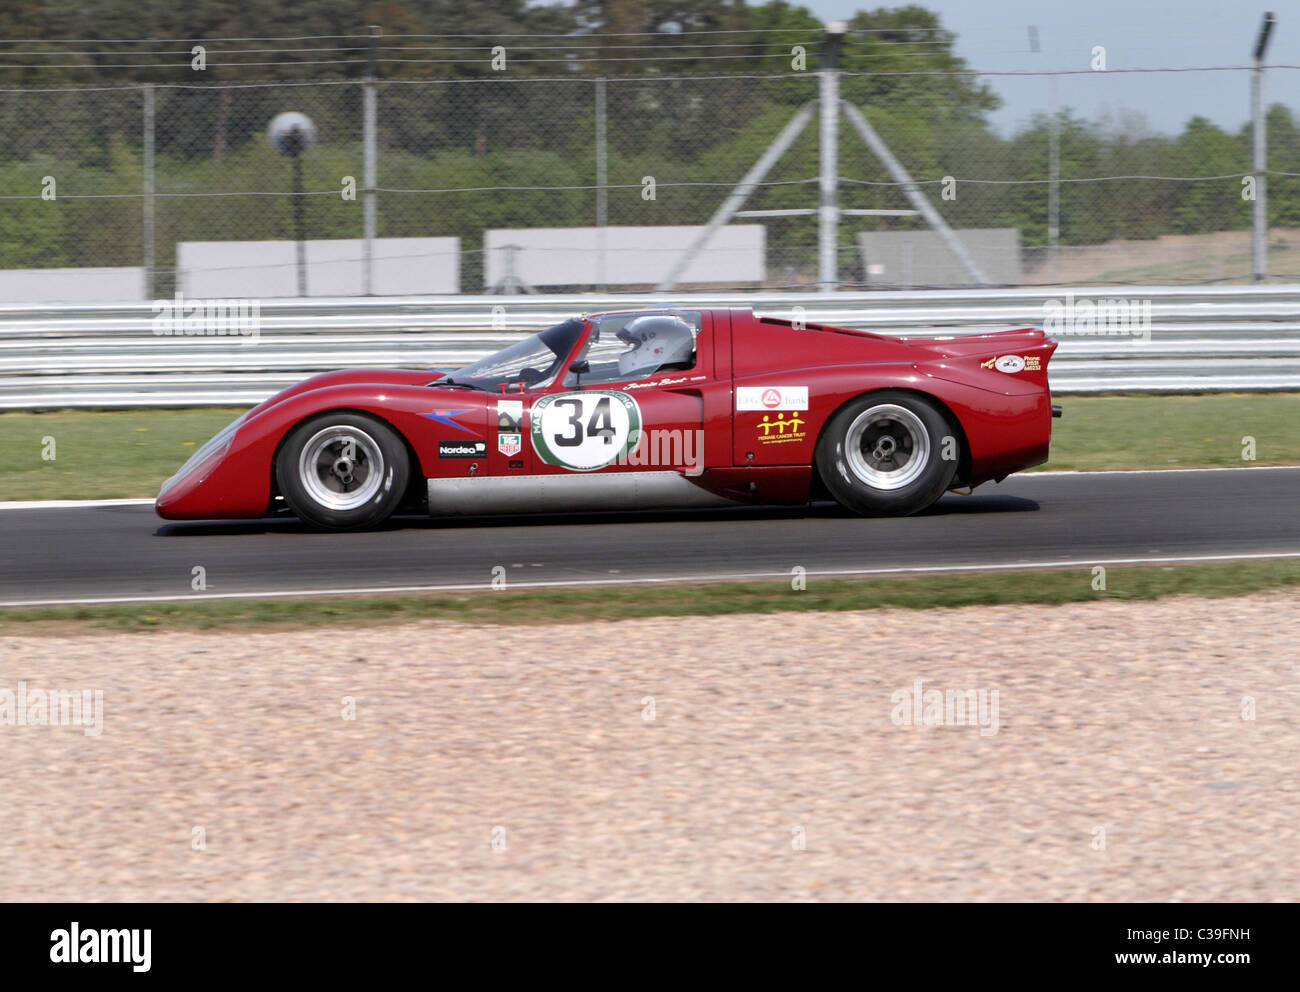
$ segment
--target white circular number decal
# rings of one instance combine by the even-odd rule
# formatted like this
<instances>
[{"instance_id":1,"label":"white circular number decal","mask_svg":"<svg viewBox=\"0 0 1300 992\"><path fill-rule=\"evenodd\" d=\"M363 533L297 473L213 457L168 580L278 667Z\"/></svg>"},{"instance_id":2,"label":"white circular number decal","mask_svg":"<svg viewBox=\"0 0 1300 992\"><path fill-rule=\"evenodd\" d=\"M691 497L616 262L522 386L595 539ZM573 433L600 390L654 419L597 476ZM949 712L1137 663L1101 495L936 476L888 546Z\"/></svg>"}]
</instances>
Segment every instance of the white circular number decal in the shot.
<instances>
[{"instance_id":1,"label":"white circular number decal","mask_svg":"<svg viewBox=\"0 0 1300 992\"><path fill-rule=\"evenodd\" d=\"M588 471L608 466L633 449L640 440L641 416L637 402L627 393L599 390L582 390L543 397L531 409L530 432L534 449L544 462L578 471Z\"/></svg>"},{"instance_id":2,"label":"white circular number decal","mask_svg":"<svg viewBox=\"0 0 1300 992\"><path fill-rule=\"evenodd\" d=\"M1024 369L1026 364L1022 357L1014 355L1006 355L998 358L995 364L995 368L1000 371L1005 373L1012 374L1018 373Z\"/></svg>"}]
</instances>

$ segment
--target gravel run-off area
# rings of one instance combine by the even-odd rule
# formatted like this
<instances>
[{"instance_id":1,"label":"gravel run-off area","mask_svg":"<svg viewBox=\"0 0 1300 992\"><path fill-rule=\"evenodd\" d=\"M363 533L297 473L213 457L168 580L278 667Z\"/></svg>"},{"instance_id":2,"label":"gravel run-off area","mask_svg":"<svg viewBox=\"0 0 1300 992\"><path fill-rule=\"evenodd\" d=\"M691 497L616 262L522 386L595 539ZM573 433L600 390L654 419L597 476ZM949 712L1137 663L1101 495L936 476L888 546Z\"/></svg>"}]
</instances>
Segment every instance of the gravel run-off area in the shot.
<instances>
[{"instance_id":1,"label":"gravel run-off area","mask_svg":"<svg viewBox=\"0 0 1300 992\"><path fill-rule=\"evenodd\" d=\"M678 618L517 627L435 623L287 631L48 633L0 638L0 851L6 900L1286 900L1300 896L1300 595L1283 591L1227 599ZM103 729L25 725L12 714L22 688L101 691ZM930 704L931 725L907 725L933 690L972 691L986 706L969 720Z\"/></svg>"}]
</instances>

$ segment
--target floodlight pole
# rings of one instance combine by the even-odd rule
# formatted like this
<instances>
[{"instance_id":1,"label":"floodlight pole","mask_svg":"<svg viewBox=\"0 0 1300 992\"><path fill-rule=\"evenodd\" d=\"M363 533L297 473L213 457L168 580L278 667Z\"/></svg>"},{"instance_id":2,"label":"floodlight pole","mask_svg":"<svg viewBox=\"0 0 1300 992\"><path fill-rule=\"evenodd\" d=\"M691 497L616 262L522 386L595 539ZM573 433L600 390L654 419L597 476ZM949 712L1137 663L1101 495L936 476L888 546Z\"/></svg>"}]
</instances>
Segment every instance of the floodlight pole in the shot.
<instances>
[{"instance_id":1,"label":"floodlight pole","mask_svg":"<svg viewBox=\"0 0 1300 992\"><path fill-rule=\"evenodd\" d=\"M1253 125L1253 172L1255 184L1252 225L1252 282L1262 282L1267 276L1267 205L1266 182L1267 161L1265 109L1263 95L1263 61L1272 30L1276 20L1274 13L1268 12L1264 17L1253 53L1252 88L1251 92Z\"/></svg>"},{"instance_id":2,"label":"floodlight pole","mask_svg":"<svg viewBox=\"0 0 1300 992\"><path fill-rule=\"evenodd\" d=\"M301 156L315 139L315 129L309 118L299 112L284 112L275 116L268 127L268 139L276 150L292 159L292 187L293 215L296 241L297 283L298 297L307 296L305 233L306 229L305 199Z\"/></svg>"},{"instance_id":3,"label":"floodlight pole","mask_svg":"<svg viewBox=\"0 0 1300 992\"><path fill-rule=\"evenodd\" d=\"M303 191L303 175L300 149L291 155L293 164L294 210L295 233L296 237L297 289L299 297L306 297L305 216L305 207Z\"/></svg>"}]
</instances>

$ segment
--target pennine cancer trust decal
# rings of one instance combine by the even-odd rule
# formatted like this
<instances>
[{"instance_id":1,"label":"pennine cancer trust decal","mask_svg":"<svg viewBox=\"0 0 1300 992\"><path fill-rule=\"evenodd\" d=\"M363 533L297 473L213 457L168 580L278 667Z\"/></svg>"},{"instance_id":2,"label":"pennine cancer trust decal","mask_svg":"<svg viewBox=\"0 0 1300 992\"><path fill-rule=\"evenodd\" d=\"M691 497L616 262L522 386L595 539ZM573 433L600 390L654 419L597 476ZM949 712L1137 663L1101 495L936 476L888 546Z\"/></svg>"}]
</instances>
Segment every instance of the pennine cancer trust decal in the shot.
<instances>
[{"instance_id":1,"label":"pennine cancer trust decal","mask_svg":"<svg viewBox=\"0 0 1300 992\"><path fill-rule=\"evenodd\" d=\"M737 387L736 392L736 411L806 411L808 407L808 386L762 386L760 387Z\"/></svg>"},{"instance_id":2,"label":"pennine cancer trust decal","mask_svg":"<svg viewBox=\"0 0 1300 992\"><path fill-rule=\"evenodd\" d=\"M534 450L544 462L576 471L590 471L608 466L635 448L640 440L642 421L639 405L633 397L623 392L600 390L584 390L544 396L532 406L530 416L530 434Z\"/></svg>"},{"instance_id":3,"label":"pennine cancer trust decal","mask_svg":"<svg viewBox=\"0 0 1300 992\"><path fill-rule=\"evenodd\" d=\"M794 412L788 419L783 412L774 416L765 414L756 426L756 440L761 444L799 443L807 439L807 433L804 429L807 421Z\"/></svg>"}]
</instances>

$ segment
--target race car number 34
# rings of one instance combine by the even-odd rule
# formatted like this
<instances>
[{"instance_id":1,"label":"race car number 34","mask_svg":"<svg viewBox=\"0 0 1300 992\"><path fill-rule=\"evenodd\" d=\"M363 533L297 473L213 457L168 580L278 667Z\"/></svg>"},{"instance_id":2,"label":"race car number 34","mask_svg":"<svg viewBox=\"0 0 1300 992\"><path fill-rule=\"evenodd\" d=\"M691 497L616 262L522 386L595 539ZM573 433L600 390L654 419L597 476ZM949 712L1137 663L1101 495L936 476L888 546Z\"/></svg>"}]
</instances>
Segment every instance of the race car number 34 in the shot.
<instances>
[{"instance_id":1,"label":"race car number 34","mask_svg":"<svg viewBox=\"0 0 1300 992\"><path fill-rule=\"evenodd\" d=\"M577 471L590 471L608 466L634 449L639 442L642 422L639 406L633 397L623 392L598 390L585 390L544 396L532 406L530 420L530 433L534 449L544 462Z\"/></svg>"}]
</instances>

